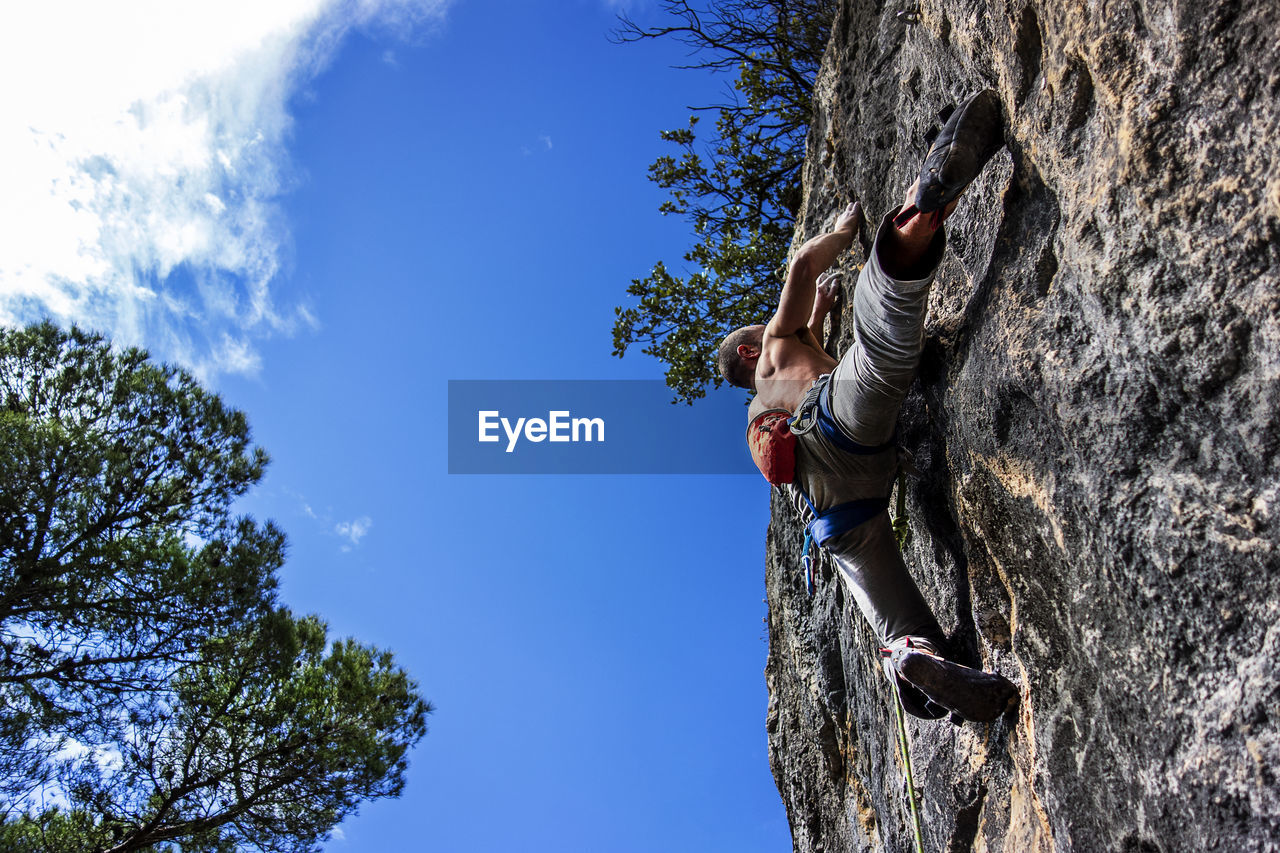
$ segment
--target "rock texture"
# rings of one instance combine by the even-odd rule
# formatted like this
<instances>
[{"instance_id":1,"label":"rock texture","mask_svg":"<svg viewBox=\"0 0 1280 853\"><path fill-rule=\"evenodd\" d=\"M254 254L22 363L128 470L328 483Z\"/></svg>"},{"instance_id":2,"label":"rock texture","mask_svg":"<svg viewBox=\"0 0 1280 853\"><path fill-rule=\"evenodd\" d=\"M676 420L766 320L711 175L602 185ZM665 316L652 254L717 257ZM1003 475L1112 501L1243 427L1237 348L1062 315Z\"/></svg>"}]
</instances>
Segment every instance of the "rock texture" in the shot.
<instances>
[{"instance_id":1,"label":"rock texture","mask_svg":"<svg viewBox=\"0 0 1280 853\"><path fill-rule=\"evenodd\" d=\"M904 409L901 434L922 472L906 489L913 531L906 558L962 658L1001 672L1022 687L1020 710L993 725L911 722L912 751L929 851L1280 851L1280 424L1280 4L1200 0L925 0L918 6L845 0L817 86L820 111L810 135L806 199L796 243L823 231L844 201L861 198L872 222L900 201L927 147L922 137L942 107L984 86L998 91L1008 118L1008 144L949 221L949 253L933 289L921 376ZM773 766L799 851L912 850L913 844L887 683L876 667L875 640L824 560L811 598L798 568L801 533L788 503L776 497L766 557L770 629L768 728ZM848 327L835 318L831 346L844 350Z\"/></svg>"}]
</instances>

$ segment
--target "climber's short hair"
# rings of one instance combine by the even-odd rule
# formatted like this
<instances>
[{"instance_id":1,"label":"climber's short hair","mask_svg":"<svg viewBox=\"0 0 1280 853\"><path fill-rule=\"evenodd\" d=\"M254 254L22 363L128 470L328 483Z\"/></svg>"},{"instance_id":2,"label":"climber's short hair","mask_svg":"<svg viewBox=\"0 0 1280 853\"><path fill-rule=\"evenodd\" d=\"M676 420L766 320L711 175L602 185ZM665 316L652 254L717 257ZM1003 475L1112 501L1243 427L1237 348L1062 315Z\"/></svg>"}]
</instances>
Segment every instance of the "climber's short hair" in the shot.
<instances>
[{"instance_id":1,"label":"climber's short hair","mask_svg":"<svg viewBox=\"0 0 1280 853\"><path fill-rule=\"evenodd\" d=\"M719 346L717 354L717 365L721 375L729 384L740 388L753 389L754 369L744 364L737 351L738 347L745 344L761 347L764 326L748 326L737 329L725 337Z\"/></svg>"}]
</instances>

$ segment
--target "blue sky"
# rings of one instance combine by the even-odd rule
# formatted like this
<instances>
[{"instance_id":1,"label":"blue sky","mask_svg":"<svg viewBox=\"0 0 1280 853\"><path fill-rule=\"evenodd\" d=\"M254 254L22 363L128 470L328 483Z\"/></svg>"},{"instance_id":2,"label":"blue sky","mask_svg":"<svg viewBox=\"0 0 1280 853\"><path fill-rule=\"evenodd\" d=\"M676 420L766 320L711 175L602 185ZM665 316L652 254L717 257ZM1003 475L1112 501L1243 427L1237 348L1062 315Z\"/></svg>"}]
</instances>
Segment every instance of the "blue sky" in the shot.
<instances>
[{"instance_id":1,"label":"blue sky","mask_svg":"<svg viewBox=\"0 0 1280 853\"><path fill-rule=\"evenodd\" d=\"M604 0L296 3L157 4L114 4L115 13L29 10L0 37L6 71L45 81L31 93L4 93L5 178L13 188L0 221L0 322L16 324L44 315L93 327L192 367L247 416L274 463L242 510L278 522L291 537L282 596L296 611L321 613L335 633L392 649L437 708L401 799L369 804L326 845L329 851L782 851L791 843L767 761L763 561L768 488L753 476L449 476L446 385L450 379L658 379L662 367L641 356L611 357L611 321L628 283L661 259L679 268L689 226L656 213L663 193L645 179L647 164L666 150L657 131L685 124L688 106L716 100L729 80L670 68L686 58L678 44L610 45L606 36L620 7ZM741 422L708 405L705 433L740 442ZM627 8L640 22L659 20L654 0L637 0Z\"/></svg>"}]
</instances>

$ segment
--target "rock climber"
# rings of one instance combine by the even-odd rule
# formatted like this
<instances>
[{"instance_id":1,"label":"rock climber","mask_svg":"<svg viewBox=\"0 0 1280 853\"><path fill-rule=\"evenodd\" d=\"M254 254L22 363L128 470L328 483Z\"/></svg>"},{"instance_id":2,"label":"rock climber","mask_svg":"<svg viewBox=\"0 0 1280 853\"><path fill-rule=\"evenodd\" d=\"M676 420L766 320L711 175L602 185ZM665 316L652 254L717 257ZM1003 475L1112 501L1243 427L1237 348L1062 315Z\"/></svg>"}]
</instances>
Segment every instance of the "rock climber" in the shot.
<instances>
[{"instance_id":1,"label":"rock climber","mask_svg":"<svg viewBox=\"0 0 1280 853\"><path fill-rule=\"evenodd\" d=\"M903 707L915 716L937 719L951 712L969 720L992 721L1017 703L1017 688L1000 675L966 667L945 658L946 642L942 629L905 566L888 517L889 496L900 465L895 423L919 362L929 289L945 249L944 221L956 207L959 197L1003 143L1003 119L996 94L988 89L970 98L954 110L932 143L917 181L908 191L903 207L883 218L853 294L855 342L837 362L819 345L823 320L837 298L840 274L828 271L840 254L850 248L863 221L861 205L853 202L838 217L832 231L807 241L793 257L775 314L767 324L741 328L728 335L718 349L719 372L731 384L756 391L749 410L748 443L766 479L790 489L814 539L829 552L860 609L879 636L887 674L896 679Z\"/></svg>"}]
</instances>

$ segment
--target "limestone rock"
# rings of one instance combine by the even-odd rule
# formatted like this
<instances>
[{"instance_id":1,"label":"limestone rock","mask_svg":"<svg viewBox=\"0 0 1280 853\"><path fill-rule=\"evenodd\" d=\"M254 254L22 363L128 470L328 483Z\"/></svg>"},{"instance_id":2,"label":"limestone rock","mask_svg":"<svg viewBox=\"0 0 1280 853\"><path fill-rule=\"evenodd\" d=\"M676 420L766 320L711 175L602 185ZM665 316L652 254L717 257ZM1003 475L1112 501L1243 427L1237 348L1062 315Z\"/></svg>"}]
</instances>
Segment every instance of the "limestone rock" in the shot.
<instances>
[{"instance_id":1,"label":"limestone rock","mask_svg":"<svg viewBox=\"0 0 1280 853\"><path fill-rule=\"evenodd\" d=\"M909 726L928 851L1264 851L1280 849L1280 536L1280 156L1280 4L1219 0L1134 0L1054 3L1047 0L925 0L917 6L845 0L815 90L820 110L809 137L805 204L795 241L821 233L847 200L861 199L871 222L901 202L928 145L922 138L943 107L982 87L995 88L1006 112L1008 143L949 220L949 252L933 289L921 375L904 408L900 434L922 474L907 487L912 530L906 559L962 659L1001 672L1022 688L1020 711L992 725L913 722ZM766 565L770 629L768 727L774 773L790 817L796 851L913 850L887 681L878 671L875 640L824 559L810 598L798 566L802 534L788 502L775 498ZM843 351L851 325L835 318L831 345ZM849 270L865 258L858 248L840 262Z\"/></svg>"}]
</instances>

